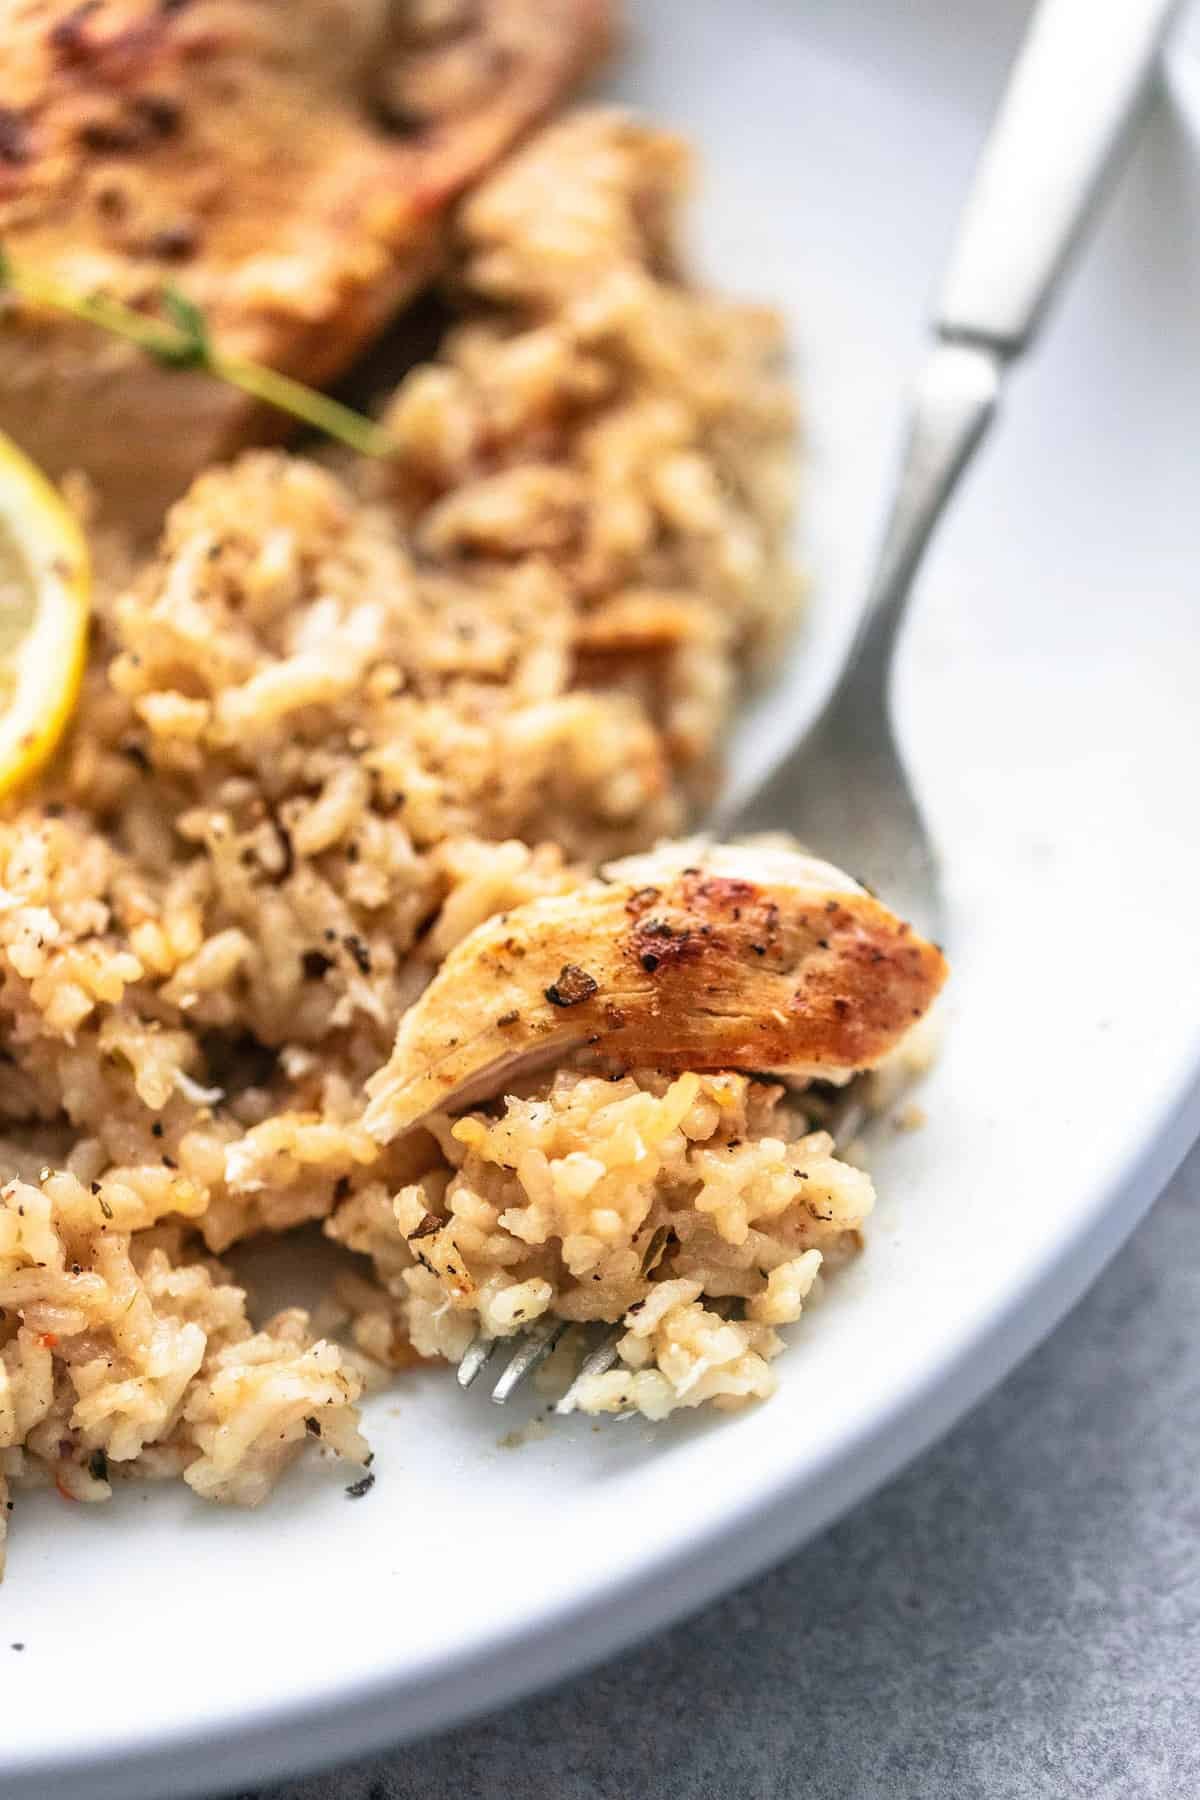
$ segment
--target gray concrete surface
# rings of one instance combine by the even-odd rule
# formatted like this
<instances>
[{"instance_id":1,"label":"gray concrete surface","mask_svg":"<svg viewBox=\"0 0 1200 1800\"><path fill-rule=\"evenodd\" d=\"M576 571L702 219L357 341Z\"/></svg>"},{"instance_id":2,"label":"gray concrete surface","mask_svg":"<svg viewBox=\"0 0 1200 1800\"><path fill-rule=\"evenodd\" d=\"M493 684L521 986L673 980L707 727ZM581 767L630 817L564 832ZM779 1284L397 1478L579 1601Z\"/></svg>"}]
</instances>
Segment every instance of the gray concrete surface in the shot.
<instances>
[{"instance_id":1,"label":"gray concrete surface","mask_svg":"<svg viewBox=\"0 0 1200 1800\"><path fill-rule=\"evenodd\" d=\"M566 1686L495 1717L365 1764L265 1791L251 1800L808 1800L1094 1800L1188 1800L1200 1794L1200 1345L1200 1151L1196 1152L1128 1249L1060 1330L961 1427L894 1483L773 1573L635 1651Z\"/></svg>"}]
</instances>

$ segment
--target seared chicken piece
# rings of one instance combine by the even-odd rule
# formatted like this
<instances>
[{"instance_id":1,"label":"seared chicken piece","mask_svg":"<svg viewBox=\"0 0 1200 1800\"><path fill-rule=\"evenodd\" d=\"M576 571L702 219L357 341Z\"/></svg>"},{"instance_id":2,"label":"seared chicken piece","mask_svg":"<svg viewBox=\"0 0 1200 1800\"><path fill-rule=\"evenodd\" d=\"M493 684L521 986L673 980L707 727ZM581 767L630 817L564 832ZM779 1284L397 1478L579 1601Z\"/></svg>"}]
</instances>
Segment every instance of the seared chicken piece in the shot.
<instances>
[{"instance_id":1,"label":"seared chicken piece","mask_svg":"<svg viewBox=\"0 0 1200 1800\"><path fill-rule=\"evenodd\" d=\"M97 0L0 0L0 239L12 256L86 291L101 289L140 305L173 279L203 308L220 345L317 384L335 375L428 275L439 257L438 219L448 202L556 102L602 47L611 0ZM124 518L150 525L196 470L256 437L283 433L284 421L202 373L163 369L133 349L62 316L12 310L0 331L0 422L52 471L85 466Z\"/></svg>"},{"instance_id":2,"label":"seared chicken piece","mask_svg":"<svg viewBox=\"0 0 1200 1800\"><path fill-rule=\"evenodd\" d=\"M623 860L575 892L531 902L479 926L449 954L424 996L403 1017L391 1058L369 1083L365 1127L379 1142L388 1142L435 1110L468 1105L497 1092L534 1068L563 1060L587 1045L627 1066L704 1071L735 1069L837 1079L878 1063L927 1010L947 975L943 955L839 870L796 851L689 842Z\"/></svg>"}]
</instances>

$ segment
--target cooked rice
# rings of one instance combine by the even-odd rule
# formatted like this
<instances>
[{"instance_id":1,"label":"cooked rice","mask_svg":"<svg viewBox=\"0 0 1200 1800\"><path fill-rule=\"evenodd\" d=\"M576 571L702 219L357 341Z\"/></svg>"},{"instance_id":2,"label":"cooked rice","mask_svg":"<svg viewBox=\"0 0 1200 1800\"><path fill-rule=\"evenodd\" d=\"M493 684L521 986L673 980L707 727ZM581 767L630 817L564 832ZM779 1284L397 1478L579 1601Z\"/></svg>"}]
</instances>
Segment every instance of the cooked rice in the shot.
<instances>
[{"instance_id":1,"label":"cooked rice","mask_svg":"<svg viewBox=\"0 0 1200 1800\"><path fill-rule=\"evenodd\" d=\"M508 1336L539 1314L626 1321L619 1368L588 1385L587 1408L728 1404L769 1392L777 1326L796 1317L822 1263L845 1255L872 1203L867 1178L837 1162L774 1088L736 1076L561 1073L519 1098L380 1150L359 1124L365 1080L386 1059L398 1019L449 949L478 922L533 896L569 890L601 859L678 829L711 778L737 675L790 615L795 591L786 566L792 426L775 319L689 287L671 241L688 159L680 142L614 112L588 112L553 125L466 201L457 222L452 328L437 359L406 377L387 412L405 452L399 463L338 469L265 451L205 473L171 512L157 552L100 602L94 650L74 731L50 779L0 822L0 1001L8 1076L0 1096L8 1184L0 1192L0 1485L53 1481L75 1499L106 1499L113 1476L180 1475L202 1496L255 1504L305 1443L361 1459L355 1404L365 1366L458 1355L477 1326ZM296 1309L254 1330L243 1291L212 1257L243 1237L314 1220L374 1261L347 1285L352 1343L322 1338Z\"/></svg>"},{"instance_id":2,"label":"cooked rice","mask_svg":"<svg viewBox=\"0 0 1200 1800\"><path fill-rule=\"evenodd\" d=\"M526 1098L508 1097L499 1118L477 1113L429 1122L439 1147L430 1167L392 1196L378 1183L364 1189L337 1210L325 1228L334 1239L371 1257L397 1314L392 1335L407 1338L421 1354L458 1360L475 1333L508 1338L547 1314L581 1324L625 1321L618 1371L586 1378L577 1395L585 1411L637 1409L657 1420L680 1406L727 1405L770 1394L775 1383L767 1362L783 1347L774 1326L795 1322L824 1262L839 1263L853 1247L875 1198L868 1176L834 1159L828 1134L810 1130L779 1087L736 1074L668 1076L650 1071L610 1077L563 1070ZM744 1318L730 1319L702 1301L739 1302Z\"/></svg>"}]
</instances>

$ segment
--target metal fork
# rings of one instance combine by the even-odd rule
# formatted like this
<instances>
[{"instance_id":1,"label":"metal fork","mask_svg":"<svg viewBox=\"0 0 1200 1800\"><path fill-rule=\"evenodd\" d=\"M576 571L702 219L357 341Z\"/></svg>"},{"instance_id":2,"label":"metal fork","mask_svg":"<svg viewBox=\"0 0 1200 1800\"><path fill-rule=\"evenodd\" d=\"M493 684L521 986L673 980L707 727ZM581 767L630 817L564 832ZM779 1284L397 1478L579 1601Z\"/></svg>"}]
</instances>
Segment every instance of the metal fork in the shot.
<instances>
[{"instance_id":1,"label":"metal fork","mask_svg":"<svg viewBox=\"0 0 1200 1800\"><path fill-rule=\"evenodd\" d=\"M519 1336L517 1347L506 1363L490 1394L493 1401L502 1406L536 1368L545 1361L569 1328L568 1322L551 1316L537 1321ZM623 1324L597 1327L595 1344L587 1351L567 1391L558 1399L554 1411L564 1416L576 1410L582 1385L588 1376L604 1373L617 1362L619 1342L626 1328ZM844 1150L857 1135L868 1113L860 1091L853 1083L835 1101L823 1125L833 1136L835 1147ZM483 1371L501 1343L512 1343L512 1339L489 1338L478 1333L466 1350L456 1370L460 1387L469 1387ZM632 1410L611 1415L615 1422L637 1416Z\"/></svg>"},{"instance_id":2,"label":"metal fork","mask_svg":"<svg viewBox=\"0 0 1200 1800\"><path fill-rule=\"evenodd\" d=\"M1029 27L970 192L933 326L934 341L917 383L887 523L863 615L842 672L819 713L751 796L716 812L710 831L722 839L785 824L831 861L847 868L929 937L942 938L944 914L937 857L894 736L889 703L890 675L898 633L924 549L994 414L1007 366L1029 345L1068 257L1130 138L1148 91L1177 0L1122 0L1098 10L1092 0L1042 0ZM526 1332L491 1392L502 1405L551 1350L565 1328L559 1320L541 1320ZM457 1373L464 1388L476 1379L498 1343L479 1337L469 1346ZM613 1328L585 1359L580 1374L601 1372L615 1362L620 1328ZM573 1410L574 1384L557 1410Z\"/></svg>"}]
</instances>

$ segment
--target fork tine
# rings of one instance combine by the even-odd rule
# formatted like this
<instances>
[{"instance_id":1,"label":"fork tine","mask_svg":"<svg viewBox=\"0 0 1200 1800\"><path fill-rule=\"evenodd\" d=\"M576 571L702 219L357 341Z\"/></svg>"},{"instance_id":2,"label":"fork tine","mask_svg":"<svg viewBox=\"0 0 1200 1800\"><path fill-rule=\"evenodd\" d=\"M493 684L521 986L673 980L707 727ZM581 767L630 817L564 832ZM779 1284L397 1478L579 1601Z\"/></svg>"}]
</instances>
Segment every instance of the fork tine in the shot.
<instances>
[{"instance_id":1,"label":"fork tine","mask_svg":"<svg viewBox=\"0 0 1200 1800\"><path fill-rule=\"evenodd\" d=\"M551 1352L567 1328L567 1322L554 1318L542 1318L517 1337L515 1349L493 1387L491 1398L497 1404L504 1405L518 1387ZM617 1346L625 1328L620 1325L609 1327L582 1362L570 1386L553 1409L560 1417L569 1415L579 1408L579 1386L586 1377L607 1372L617 1361ZM847 1088L833 1108L826 1126L841 1151L867 1121L869 1110L862 1098L862 1085L856 1081ZM457 1381L464 1389L470 1386L488 1363L502 1340L479 1333L469 1344L458 1366ZM639 1417L636 1407L610 1415L614 1423Z\"/></svg>"},{"instance_id":2,"label":"fork tine","mask_svg":"<svg viewBox=\"0 0 1200 1800\"><path fill-rule=\"evenodd\" d=\"M825 1127L834 1140L835 1150L840 1153L853 1141L868 1120L869 1111L863 1096L861 1081L854 1081L845 1089L834 1107Z\"/></svg>"},{"instance_id":3,"label":"fork tine","mask_svg":"<svg viewBox=\"0 0 1200 1800\"><path fill-rule=\"evenodd\" d=\"M504 1405L516 1386L546 1358L566 1328L566 1322L554 1317L538 1320L524 1336L524 1340L508 1362L492 1390L491 1399L498 1405Z\"/></svg>"},{"instance_id":4,"label":"fork tine","mask_svg":"<svg viewBox=\"0 0 1200 1800\"><path fill-rule=\"evenodd\" d=\"M475 1380L490 1359L496 1347L498 1340L479 1333L472 1339L459 1362L456 1373L457 1383L464 1389L468 1388Z\"/></svg>"},{"instance_id":5,"label":"fork tine","mask_svg":"<svg viewBox=\"0 0 1200 1800\"><path fill-rule=\"evenodd\" d=\"M586 1356L568 1390L560 1399L555 1408L556 1414L567 1416L577 1408L579 1385L586 1377L606 1372L617 1361L617 1346L624 1328L618 1325L611 1328L596 1347Z\"/></svg>"}]
</instances>

